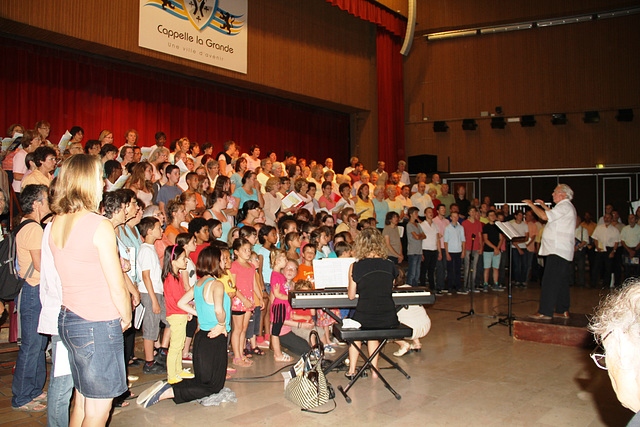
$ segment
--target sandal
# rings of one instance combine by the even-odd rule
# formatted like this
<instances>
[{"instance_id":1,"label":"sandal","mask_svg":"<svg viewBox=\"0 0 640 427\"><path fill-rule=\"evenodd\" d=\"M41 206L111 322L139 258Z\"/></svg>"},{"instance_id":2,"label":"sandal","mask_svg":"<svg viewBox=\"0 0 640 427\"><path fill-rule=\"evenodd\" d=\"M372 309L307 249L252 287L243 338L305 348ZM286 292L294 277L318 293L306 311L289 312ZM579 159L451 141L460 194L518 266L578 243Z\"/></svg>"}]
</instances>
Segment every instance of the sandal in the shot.
<instances>
[{"instance_id":1,"label":"sandal","mask_svg":"<svg viewBox=\"0 0 640 427\"><path fill-rule=\"evenodd\" d=\"M274 356L275 362L290 362L292 361L292 357L286 353L283 352L281 358L275 358Z\"/></svg>"},{"instance_id":2,"label":"sandal","mask_svg":"<svg viewBox=\"0 0 640 427\"><path fill-rule=\"evenodd\" d=\"M13 407L12 409L16 411L33 412L42 412L46 410L47 409L47 405L43 403L39 402L35 400L32 400L32 401L26 404L19 407Z\"/></svg>"},{"instance_id":3,"label":"sandal","mask_svg":"<svg viewBox=\"0 0 640 427\"><path fill-rule=\"evenodd\" d=\"M47 400L47 392L45 391L43 391L42 394L35 398L33 400L37 402L46 402Z\"/></svg>"},{"instance_id":4,"label":"sandal","mask_svg":"<svg viewBox=\"0 0 640 427\"><path fill-rule=\"evenodd\" d=\"M261 356L265 354L266 353L257 347L251 349L251 353L257 355Z\"/></svg>"},{"instance_id":5,"label":"sandal","mask_svg":"<svg viewBox=\"0 0 640 427\"><path fill-rule=\"evenodd\" d=\"M421 344L411 344L410 346L410 350L414 352L421 352Z\"/></svg>"},{"instance_id":6,"label":"sandal","mask_svg":"<svg viewBox=\"0 0 640 427\"><path fill-rule=\"evenodd\" d=\"M243 357L250 358L252 357L251 350L247 349L244 349L243 352Z\"/></svg>"},{"instance_id":7,"label":"sandal","mask_svg":"<svg viewBox=\"0 0 640 427\"><path fill-rule=\"evenodd\" d=\"M250 359L244 356L242 358L245 362L249 364L249 366L253 364L254 362Z\"/></svg>"}]
</instances>

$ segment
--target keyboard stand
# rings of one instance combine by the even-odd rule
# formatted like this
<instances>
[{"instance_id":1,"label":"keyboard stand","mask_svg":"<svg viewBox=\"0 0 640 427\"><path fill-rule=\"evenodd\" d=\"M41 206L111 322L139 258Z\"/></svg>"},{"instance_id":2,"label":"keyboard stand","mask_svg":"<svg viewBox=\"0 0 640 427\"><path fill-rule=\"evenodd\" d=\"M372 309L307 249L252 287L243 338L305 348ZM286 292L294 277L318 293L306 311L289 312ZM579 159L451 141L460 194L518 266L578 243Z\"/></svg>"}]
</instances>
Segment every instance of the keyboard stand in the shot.
<instances>
[{"instance_id":1,"label":"keyboard stand","mask_svg":"<svg viewBox=\"0 0 640 427\"><path fill-rule=\"evenodd\" d=\"M402 368L383 353L382 350L389 339L393 340L407 338L412 336L413 332L412 328L402 324L397 328L392 329L370 330L342 329L341 325L337 324L333 326L333 333L339 340L347 342L349 346L354 346L365 361L364 365L357 370L355 376L343 390L343 386L338 386L338 390L342 393L347 403L351 403L351 399L347 393L362 375L366 369L370 367L378 376L388 390L393 394L396 399L400 400L401 396L396 392L386 380L377 368L373 367L371 363L373 359L378 355L385 360L393 367L403 374L408 380L410 377ZM359 341L364 342L371 340L378 340L379 344L373 353L368 358L361 348L356 347L353 341ZM327 368L327 372L346 359L348 355L348 349ZM356 364L358 360L349 362Z\"/></svg>"}]
</instances>

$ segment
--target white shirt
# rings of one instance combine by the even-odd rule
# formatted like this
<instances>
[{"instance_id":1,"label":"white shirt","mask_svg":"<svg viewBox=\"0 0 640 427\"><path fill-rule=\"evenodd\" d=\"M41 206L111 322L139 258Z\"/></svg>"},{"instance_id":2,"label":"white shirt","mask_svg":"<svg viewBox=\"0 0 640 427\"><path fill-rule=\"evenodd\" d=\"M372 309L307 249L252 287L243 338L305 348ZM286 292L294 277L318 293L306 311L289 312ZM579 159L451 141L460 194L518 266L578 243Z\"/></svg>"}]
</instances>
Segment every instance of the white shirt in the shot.
<instances>
[{"instance_id":1,"label":"white shirt","mask_svg":"<svg viewBox=\"0 0 640 427\"><path fill-rule=\"evenodd\" d=\"M608 226L602 224L597 226L592 235L593 239L598 241L598 249L606 249L606 247L614 247L616 243L620 243L620 233L616 227L611 224Z\"/></svg>"},{"instance_id":2,"label":"white shirt","mask_svg":"<svg viewBox=\"0 0 640 427\"><path fill-rule=\"evenodd\" d=\"M414 206L419 209L419 216L424 217L425 215L425 208L429 207L433 208L434 206L431 198L425 191L424 195L417 192L411 196L410 199Z\"/></svg>"},{"instance_id":3,"label":"white shirt","mask_svg":"<svg viewBox=\"0 0 640 427\"><path fill-rule=\"evenodd\" d=\"M553 254L559 256L568 261L573 261L575 241L574 233L577 213L574 206L568 199L564 199L557 204L554 208L546 212L548 221L541 239L541 244L539 254L542 256Z\"/></svg>"},{"instance_id":4,"label":"white shirt","mask_svg":"<svg viewBox=\"0 0 640 427\"><path fill-rule=\"evenodd\" d=\"M420 222L420 226L425 234L426 238L422 240L422 249L432 251L438 250L437 244L438 240L438 225L434 222L430 225L427 220Z\"/></svg>"},{"instance_id":5,"label":"white shirt","mask_svg":"<svg viewBox=\"0 0 640 427\"><path fill-rule=\"evenodd\" d=\"M410 185L411 183L409 174L405 171L401 173L400 184L403 185Z\"/></svg>"},{"instance_id":6,"label":"white shirt","mask_svg":"<svg viewBox=\"0 0 640 427\"><path fill-rule=\"evenodd\" d=\"M265 174L262 170L257 176L256 178L260 184L261 186L261 191L263 195L266 193L266 183L270 176Z\"/></svg>"},{"instance_id":7,"label":"white shirt","mask_svg":"<svg viewBox=\"0 0 640 427\"><path fill-rule=\"evenodd\" d=\"M634 249L640 242L640 226L636 225L632 227L628 225L624 227L621 233L620 238L626 245L628 247Z\"/></svg>"},{"instance_id":8,"label":"white shirt","mask_svg":"<svg viewBox=\"0 0 640 427\"><path fill-rule=\"evenodd\" d=\"M137 259L137 267L139 271L139 277L143 277L141 272L149 270L150 274L150 278L154 289L154 293L163 295L163 283L161 279L161 275L162 271L158 255L153 244L142 243ZM148 292L143 280L139 280L138 287L140 293L148 293Z\"/></svg>"}]
</instances>

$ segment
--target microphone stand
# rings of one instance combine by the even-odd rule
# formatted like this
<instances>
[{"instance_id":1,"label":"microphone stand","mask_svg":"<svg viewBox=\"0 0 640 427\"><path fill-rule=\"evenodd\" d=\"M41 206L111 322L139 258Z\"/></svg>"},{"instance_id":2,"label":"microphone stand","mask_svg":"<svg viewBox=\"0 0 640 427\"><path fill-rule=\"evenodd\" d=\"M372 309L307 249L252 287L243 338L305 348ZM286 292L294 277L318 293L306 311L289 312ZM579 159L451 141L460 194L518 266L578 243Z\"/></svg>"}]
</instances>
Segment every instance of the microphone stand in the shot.
<instances>
[{"instance_id":1,"label":"microphone stand","mask_svg":"<svg viewBox=\"0 0 640 427\"><path fill-rule=\"evenodd\" d=\"M508 326L509 330L509 336L512 336L512 330L514 317L512 311L512 269L513 257L511 253L509 253L509 269L508 292L508 310L507 317L500 318L495 322L489 325L488 328L490 328L498 324ZM518 236L511 237L501 229L509 241L512 242L513 238L518 237Z\"/></svg>"},{"instance_id":2,"label":"microphone stand","mask_svg":"<svg viewBox=\"0 0 640 427\"><path fill-rule=\"evenodd\" d=\"M473 261L474 259L473 250L475 239L475 234L472 234L472 242L471 249L469 255L469 264L467 270L467 280L465 281L467 289L469 290L470 300L470 306L469 311L465 312L459 312L464 315L456 319L460 320L467 317L471 317L477 315L487 317L494 317L488 315L480 314L476 314L474 309L473 284L472 274L470 274L476 270L473 267Z\"/></svg>"}]
</instances>

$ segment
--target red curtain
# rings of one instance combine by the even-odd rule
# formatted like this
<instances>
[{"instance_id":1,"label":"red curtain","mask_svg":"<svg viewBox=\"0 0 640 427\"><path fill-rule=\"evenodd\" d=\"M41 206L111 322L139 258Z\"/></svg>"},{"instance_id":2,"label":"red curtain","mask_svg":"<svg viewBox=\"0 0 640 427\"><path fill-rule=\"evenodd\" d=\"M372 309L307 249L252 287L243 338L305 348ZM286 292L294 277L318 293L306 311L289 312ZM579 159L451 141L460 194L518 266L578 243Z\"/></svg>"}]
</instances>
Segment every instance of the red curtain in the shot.
<instances>
[{"instance_id":1,"label":"red curtain","mask_svg":"<svg viewBox=\"0 0 640 427\"><path fill-rule=\"evenodd\" d=\"M400 53L402 43L400 37L404 37L407 23L400 17L390 12L378 4L365 0L325 0L333 5L361 19L377 24L377 76L378 98L378 158L386 162L388 171L395 171L397 161L405 159L404 138L403 57Z\"/></svg>"},{"instance_id":2,"label":"red curtain","mask_svg":"<svg viewBox=\"0 0 640 427\"><path fill-rule=\"evenodd\" d=\"M386 29L396 36L403 37L406 29L406 22L399 16L392 13L378 4L365 0L325 0L329 3L340 8L357 17L376 24Z\"/></svg>"},{"instance_id":3,"label":"red curtain","mask_svg":"<svg viewBox=\"0 0 640 427\"><path fill-rule=\"evenodd\" d=\"M387 161L387 171L395 171L397 161L405 159L404 144L404 108L403 85L403 58L400 53L401 45L400 41L384 28L377 27L377 83L378 91L378 153L379 159Z\"/></svg>"},{"instance_id":4,"label":"red curtain","mask_svg":"<svg viewBox=\"0 0 640 427\"><path fill-rule=\"evenodd\" d=\"M213 142L216 150L221 150L223 141L233 139L246 151L252 143L260 145L263 155L273 149L281 160L284 150L292 151L299 157L321 161L331 156L337 165L347 165L349 156L349 115L192 79L58 49L0 37L0 57L8 59L0 72L0 93L4 94L0 107L0 119L5 130L13 123L22 123L28 130L39 120L48 120L52 127L50 141L57 143L64 132L77 124L85 129L85 139L96 139L103 128L113 131L115 145L123 145L125 131L133 127L140 135L139 144L145 146L154 144L154 133L162 129L170 140L185 136L200 143Z\"/></svg>"}]
</instances>

